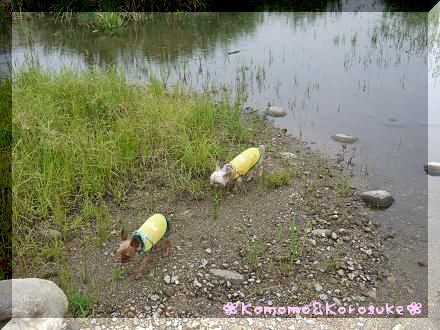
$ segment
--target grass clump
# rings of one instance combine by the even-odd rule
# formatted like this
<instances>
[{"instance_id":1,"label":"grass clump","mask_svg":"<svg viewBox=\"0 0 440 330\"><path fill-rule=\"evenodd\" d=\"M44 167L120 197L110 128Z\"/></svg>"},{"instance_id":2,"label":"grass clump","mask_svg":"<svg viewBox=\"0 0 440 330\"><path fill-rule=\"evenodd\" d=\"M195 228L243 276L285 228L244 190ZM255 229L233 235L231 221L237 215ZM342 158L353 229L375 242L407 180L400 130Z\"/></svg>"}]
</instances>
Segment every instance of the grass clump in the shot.
<instances>
[{"instance_id":1,"label":"grass clump","mask_svg":"<svg viewBox=\"0 0 440 330\"><path fill-rule=\"evenodd\" d=\"M72 292L74 293L69 293L67 294L68 304L68 308L74 317L86 317L92 305L92 300L89 296L76 292Z\"/></svg>"},{"instance_id":2,"label":"grass clump","mask_svg":"<svg viewBox=\"0 0 440 330\"><path fill-rule=\"evenodd\" d=\"M248 256L250 265L255 268L257 266L258 262L258 256L265 251L262 245L257 242L253 241L252 240L249 244Z\"/></svg>"},{"instance_id":3,"label":"grass clump","mask_svg":"<svg viewBox=\"0 0 440 330\"><path fill-rule=\"evenodd\" d=\"M257 130L258 121L245 123L241 117L241 109L224 100L216 102L203 95L187 96L178 86L167 92L159 81L153 80L146 86L130 84L122 75L112 68L106 71L95 69L80 72L64 69L56 73L48 73L36 66L29 66L14 72L12 129L13 133L13 220L14 236L21 240L14 245L14 250L24 269L29 269L28 265L44 247L46 251L52 247L53 242L39 239L38 232L40 228L51 228L63 233L63 237L73 230L82 229L87 224L94 230L100 243L106 240L110 226L108 211L103 198L109 195L120 201L129 182L144 180L166 187L171 195L188 195L195 198L204 196L209 190L209 175L215 168L216 161L228 159L229 155L254 144L253 138Z\"/></svg>"},{"instance_id":4,"label":"grass clump","mask_svg":"<svg viewBox=\"0 0 440 330\"><path fill-rule=\"evenodd\" d=\"M271 188L276 188L281 187L287 185L289 185L291 181L291 174L288 170L284 169L282 169L275 172L270 173L268 174L263 177L263 181L266 187Z\"/></svg>"}]
</instances>

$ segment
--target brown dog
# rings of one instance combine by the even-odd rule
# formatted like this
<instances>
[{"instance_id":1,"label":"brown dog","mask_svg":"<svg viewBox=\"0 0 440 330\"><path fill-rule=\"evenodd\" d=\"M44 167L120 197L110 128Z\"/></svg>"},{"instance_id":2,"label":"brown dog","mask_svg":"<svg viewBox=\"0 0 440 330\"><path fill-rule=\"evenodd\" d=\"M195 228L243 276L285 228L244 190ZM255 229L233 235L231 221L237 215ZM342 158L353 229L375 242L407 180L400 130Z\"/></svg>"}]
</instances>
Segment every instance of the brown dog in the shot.
<instances>
[{"instance_id":1,"label":"brown dog","mask_svg":"<svg viewBox=\"0 0 440 330\"><path fill-rule=\"evenodd\" d=\"M143 260L136 276L136 278L140 278L148 262L151 258L151 253L149 252L156 250L162 243L165 247L165 251L164 256L167 257L169 255L171 244L169 237L170 228L169 223L162 214L154 214L134 233L129 240L126 230L121 230L121 239L122 241L117 251L121 256L121 262L124 263L131 261L137 254L143 256Z\"/></svg>"}]
</instances>

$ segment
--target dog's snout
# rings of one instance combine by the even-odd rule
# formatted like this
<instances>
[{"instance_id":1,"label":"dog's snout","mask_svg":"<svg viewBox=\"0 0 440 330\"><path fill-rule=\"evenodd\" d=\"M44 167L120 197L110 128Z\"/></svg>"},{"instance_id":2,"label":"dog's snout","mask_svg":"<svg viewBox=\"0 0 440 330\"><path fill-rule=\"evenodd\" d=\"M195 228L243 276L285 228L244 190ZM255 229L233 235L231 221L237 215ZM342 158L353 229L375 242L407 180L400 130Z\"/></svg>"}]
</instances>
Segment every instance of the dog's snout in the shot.
<instances>
[{"instance_id":1,"label":"dog's snout","mask_svg":"<svg viewBox=\"0 0 440 330\"><path fill-rule=\"evenodd\" d=\"M123 263L127 263L130 259L130 257L128 256L121 256L121 262Z\"/></svg>"}]
</instances>

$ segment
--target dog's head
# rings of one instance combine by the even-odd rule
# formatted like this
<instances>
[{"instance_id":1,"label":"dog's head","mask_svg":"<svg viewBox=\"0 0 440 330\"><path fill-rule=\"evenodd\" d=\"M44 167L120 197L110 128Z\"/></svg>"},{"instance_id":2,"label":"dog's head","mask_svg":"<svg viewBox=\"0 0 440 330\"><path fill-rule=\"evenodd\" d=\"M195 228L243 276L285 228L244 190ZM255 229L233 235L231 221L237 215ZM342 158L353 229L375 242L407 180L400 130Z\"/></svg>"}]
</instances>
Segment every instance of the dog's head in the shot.
<instances>
[{"instance_id":1,"label":"dog's head","mask_svg":"<svg viewBox=\"0 0 440 330\"><path fill-rule=\"evenodd\" d=\"M128 262L134 258L138 252L141 243L140 242L137 236L133 237L130 239L128 239L128 235L126 230L122 228L121 233L121 242L119 247L117 251L120 254L121 258L121 262L124 263Z\"/></svg>"},{"instance_id":2,"label":"dog's head","mask_svg":"<svg viewBox=\"0 0 440 330\"><path fill-rule=\"evenodd\" d=\"M211 174L210 179L210 184L216 186L225 186L231 181L233 170L232 172L232 167L230 164L226 164L221 168L217 166L215 171Z\"/></svg>"}]
</instances>

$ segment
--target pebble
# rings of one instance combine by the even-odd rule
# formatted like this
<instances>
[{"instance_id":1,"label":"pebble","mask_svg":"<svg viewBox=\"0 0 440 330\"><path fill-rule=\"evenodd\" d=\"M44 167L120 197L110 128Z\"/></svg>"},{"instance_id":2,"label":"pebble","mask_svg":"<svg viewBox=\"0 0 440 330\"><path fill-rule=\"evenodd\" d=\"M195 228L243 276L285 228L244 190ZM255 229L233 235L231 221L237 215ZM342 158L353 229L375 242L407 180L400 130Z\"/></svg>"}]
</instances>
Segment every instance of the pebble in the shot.
<instances>
[{"instance_id":1,"label":"pebble","mask_svg":"<svg viewBox=\"0 0 440 330\"><path fill-rule=\"evenodd\" d=\"M318 283L319 284L315 284L315 288L316 292L319 292L323 290L323 287Z\"/></svg>"},{"instance_id":2,"label":"pebble","mask_svg":"<svg viewBox=\"0 0 440 330\"><path fill-rule=\"evenodd\" d=\"M166 275L164 278L165 283L170 284L171 282L171 276L170 275Z\"/></svg>"},{"instance_id":3,"label":"pebble","mask_svg":"<svg viewBox=\"0 0 440 330\"><path fill-rule=\"evenodd\" d=\"M213 251L209 248L208 247L205 251L206 253L211 254L212 252Z\"/></svg>"},{"instance_id":4,"label":"pebble","mask_svg":"<svg viewBox=\"0 0 440 330\"><path fill-rule=\"evenodd\" d=\"M328 301L328 296L324 293L319 295L320 300L326 301L327 299Z\"/></svg>"},{"instance_id":5,"label":"pebble","mask_svg":"<svg viewBox=\"0 0 440 330\"><path fill-rule=\"evenodd\" d=\"M335 233L337 232L332 232L331 237L332 239L336 240L338 237L339 236Z\"/></svg>"},{"instance_id":6,"label":"pebble","mask_svg":"<svg viewBox=\"0 0 440 330\"><path fill-rule=\"evenodd\" d=\"M332 139L336 141L341 143L350 144L355 142L358 141L359 138L354 136L350 136L345 134L335 134L331 136Z\"/></svg>"}]
</instances>

